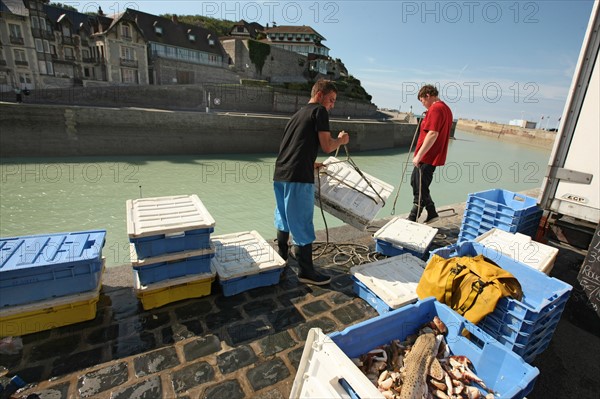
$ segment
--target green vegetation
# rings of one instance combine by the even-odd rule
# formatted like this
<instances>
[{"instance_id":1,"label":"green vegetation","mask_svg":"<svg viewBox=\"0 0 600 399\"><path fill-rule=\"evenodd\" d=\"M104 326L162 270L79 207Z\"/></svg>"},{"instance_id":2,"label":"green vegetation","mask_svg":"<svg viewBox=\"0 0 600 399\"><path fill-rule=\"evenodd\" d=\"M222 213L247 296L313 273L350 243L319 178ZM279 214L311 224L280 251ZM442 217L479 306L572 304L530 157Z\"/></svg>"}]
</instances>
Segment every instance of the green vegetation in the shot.
<instances>
[{"instance_id":1,"label":"green vegetation","mask_svg":"<svg viewBox=\"0 0 600 399\"><path fill-rule=\"evenodd\" d=\"M229 35L230 32L235 23L236 22L231 21L218 19L199 15L178 15L177 18L179 22L185 23L191 25L201 26L205 28L215 32L219 36L224 36ZM172 14L164 14L159 16L170 19L172 18Z\"/></svg>"},{"instance_id":2,"label":"green vegetation","mask_svg":"<svg viewBox=\"0 0 600 399\"><path fill-rule=\"evenodd\" d=\"M249 55L250 59L257 69L257 71L261 76L264 64L267 57L270 53L271 46L265 43L260 42L253 40L248 40L249 51Z\"/></svg>"},{"instance_id":3,"label":"green vegetation","mask_svg":"<svg viewBox=\"0 0 600 399\"><path fill-rule=\"evenodd\" d=\"M59 8L66 9L64 10L78 11L77 8L76 8L72 6L57 2L53 2L48 4L51 6L53 6Z\"/></svg>"}]
</instances>

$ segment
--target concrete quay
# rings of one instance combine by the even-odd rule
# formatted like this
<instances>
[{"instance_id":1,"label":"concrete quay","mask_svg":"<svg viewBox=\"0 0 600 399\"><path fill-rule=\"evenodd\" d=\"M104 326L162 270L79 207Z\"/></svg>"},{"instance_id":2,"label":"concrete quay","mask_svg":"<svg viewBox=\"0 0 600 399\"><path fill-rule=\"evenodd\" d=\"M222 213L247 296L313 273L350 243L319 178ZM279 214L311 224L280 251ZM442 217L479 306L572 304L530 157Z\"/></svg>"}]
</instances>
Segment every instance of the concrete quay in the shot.
<instances>
[{"instance_id":1,"label":"concrete quay","mask_svg":"<svg viewBox=\"0 0 600 399\"><path fill-rule=\"evenodd\" d=\"M9 368L9 375L17 374L30 383L17 397L24 398L35 392L43 399L89 398L108 399L204 398L217 399L259 398L266 399L288 398L309 329L318 326L327 333L340 330L377 315L376 311L354 293L349 272L350 264L342 264L332 244L316 262L333 278L330 286L320 287L300 284L292 270L296 264L292 260L278 285L255 289L230 297L223 296L218 283L213 283L211 295L182 301L147 311L143 310L132 289L131 267L127 265L108 269L103 276L103 286L95 320L23 336L23 350L15 355L0 355L0 365ZM600 321L594 311L589 308L576 278L584 256L561 247L551 275L571 284L574 288L548 349L532 363L541 371L529 399L550 398L596 398L599 391ZM440 208L454 210L454 216L445 217L433 225L439 229L432 248L456 243L465 203ZM365 245L374 250L372 234L345 226L329 230L329 242L339 245L349 243ZM387 221L388 217L375 221L373 232ZM326 231L319 231L317 240L326 241ZM319 243L314 254L319 254L324 245Z\"/></svg>"}]
</instances>

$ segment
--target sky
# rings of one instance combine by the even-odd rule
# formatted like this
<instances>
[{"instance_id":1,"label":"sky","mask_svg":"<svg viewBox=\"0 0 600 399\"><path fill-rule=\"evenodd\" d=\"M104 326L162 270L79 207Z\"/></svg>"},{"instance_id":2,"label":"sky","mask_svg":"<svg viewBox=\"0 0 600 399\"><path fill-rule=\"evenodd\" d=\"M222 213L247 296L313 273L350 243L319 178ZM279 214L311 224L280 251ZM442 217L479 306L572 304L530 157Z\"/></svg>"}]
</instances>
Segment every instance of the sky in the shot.
<instances>
[{"instance_id":1,"label":"sky","mask_svg":"<svg viewBox=\"0 0 600 399\"><path fill-rule=\"evenodd\" d=\"M107 15L130 8L157 15L172 13L180 15L201 15L234 21L244 20L264 25L309 25L327 39L323 42L330 50L329 56L342 59L351 75L359 79L378 107L420 113L425 110L416 97L419 87L427 83L437 85L441 97L451 108L456 119L460 118L505 123L515 119L524 119L538 123L539 128L557 128L566 101L594 2L599 0L477 1L377 1L355 0L344 1L286 0L260 1L225 1L149 0L140 1L62 1L82 12L93 11L100 5Z\"/></svg>"}]
</instances>

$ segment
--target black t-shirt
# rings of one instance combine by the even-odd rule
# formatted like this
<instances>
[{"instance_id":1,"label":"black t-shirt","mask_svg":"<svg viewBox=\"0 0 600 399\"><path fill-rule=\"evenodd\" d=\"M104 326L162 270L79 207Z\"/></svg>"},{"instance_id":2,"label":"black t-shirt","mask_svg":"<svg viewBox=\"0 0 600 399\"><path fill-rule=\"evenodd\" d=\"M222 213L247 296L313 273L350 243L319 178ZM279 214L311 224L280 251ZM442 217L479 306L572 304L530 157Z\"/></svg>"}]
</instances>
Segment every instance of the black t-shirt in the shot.
<instances>
[{"instance_id":1,"label":"black t-shirt","mask_svg":"<svg viewBox=\"0 0 600 399\"><path fill-rule=\"evenodd\" d=\"M319 145L318 131L329 131L329 117L326 108L317 103L309 103L293 115L286 126L276 162L274 174L274 181L287 182L314 183L314 162L316 161Z\"/></svg>"}]
</instances>

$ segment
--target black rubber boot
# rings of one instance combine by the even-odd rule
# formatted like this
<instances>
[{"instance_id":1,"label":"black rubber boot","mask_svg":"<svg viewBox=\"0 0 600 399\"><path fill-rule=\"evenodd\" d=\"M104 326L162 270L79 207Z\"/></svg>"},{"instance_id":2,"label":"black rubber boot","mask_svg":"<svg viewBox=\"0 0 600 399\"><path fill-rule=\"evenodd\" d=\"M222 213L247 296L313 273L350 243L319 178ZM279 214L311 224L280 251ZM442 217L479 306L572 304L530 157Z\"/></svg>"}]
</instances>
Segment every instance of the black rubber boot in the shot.
<instances>
[{"instance_id":1,"label":"black rubber boot","mask_svg":"<svg viewBox=\"0 0 600 399\"><path fill-rule=\"evenodd\" d=\"M289 232L285 232L283 231L277 230L277 236L278 254L287 262L289 250L289 246L288 242L290 234Z\"/></svg>"},{"instance_id":2,"label":"black rubber boot","mask_svg":"<svg viewBox=\"0 0 600 399\"><path fill-rule=\"evenodd\" d=\"M439 216L436 210L435 205L431 204L433 205L429 205L426 207L427 215L426 219L423 224L429 224L439 220Z\"/></svg>"},{"instance_id":3,"label":"black rubber boot","mask_svg":"<svg viewBox=\"0 0 600 399\"><path fill-rule=\"evenodd\" d=\"M330 283L331 278L315 271L312 257L313 253L312 243L304 246L294 246L294 250L300 269L298 276L299 282L316 285L325 285Z\"/></svg>"},{"instance_id":4,"label":"black rubber boot","mask_svg":"<svg viewBox=\"0 0 600 399\"><path fill-rule=\"evenodd\" d=\"M413 208L412 208L408 217L407 220L414 222L416 222L421 215L422 211L423 211L423 207L419 207L417 204L413 204Z\"/></svg>"}]
</instances>

